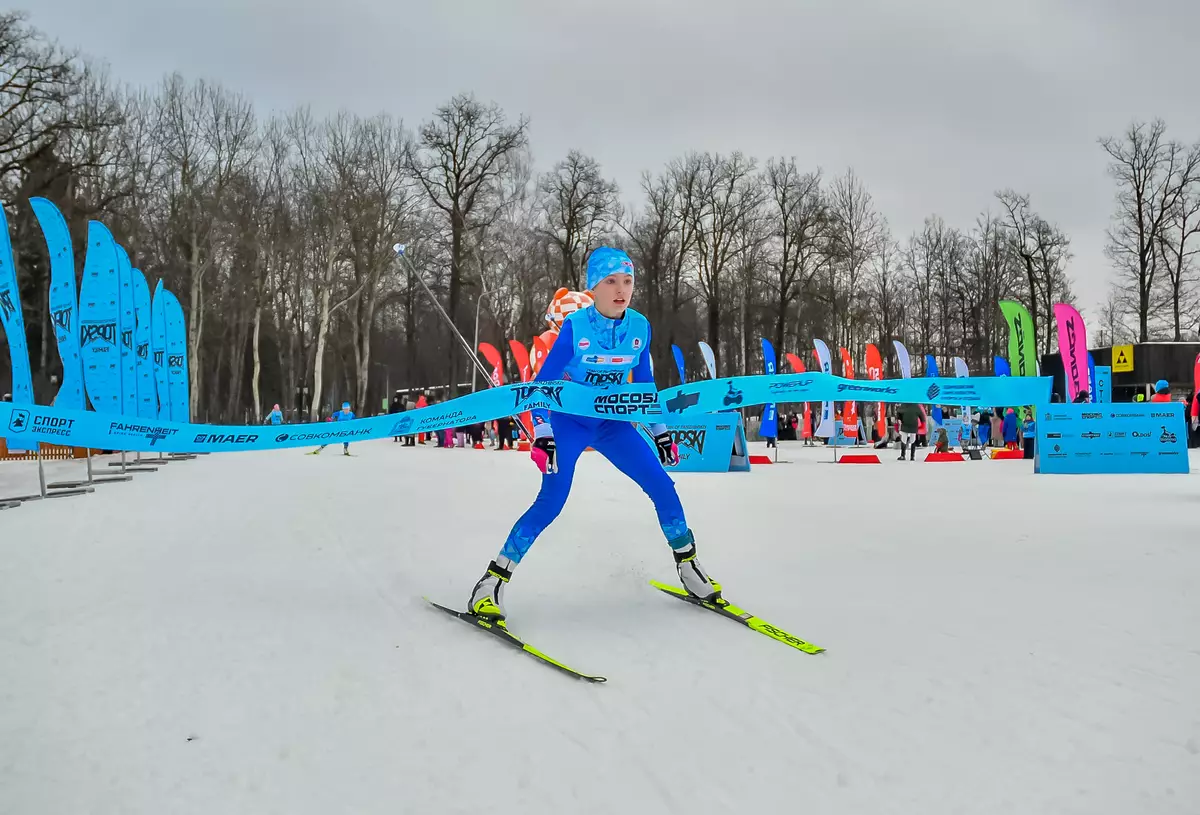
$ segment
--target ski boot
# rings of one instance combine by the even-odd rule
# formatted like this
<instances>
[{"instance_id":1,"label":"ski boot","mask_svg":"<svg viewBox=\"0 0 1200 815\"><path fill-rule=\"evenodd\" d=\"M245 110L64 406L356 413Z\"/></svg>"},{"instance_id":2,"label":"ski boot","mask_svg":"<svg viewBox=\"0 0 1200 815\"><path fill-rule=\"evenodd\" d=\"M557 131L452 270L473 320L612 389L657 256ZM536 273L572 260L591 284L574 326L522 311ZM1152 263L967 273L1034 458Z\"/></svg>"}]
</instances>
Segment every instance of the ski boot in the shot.
<instances>
[{"instance_id":1,"label":"ski boot","mask_svg":"<svg viewBox=\"0 0 1200 815\"><path fill-rule=\"evenodd\" d=\"M681 549L672 549L678 573L684 589L692 596L698 599L713 603L719 603L721 599L721 585L711 579L699 563L696 556L696 548L694 542Z\"/></svg>"},{"instance_id":2,"label":"ski boot","mask_svg":"<svg viewBox=\"0 0 1200 815\"><path fill-rule=\"evenodd\" d=\"M493 621L503 627L506 614L503 607L503 597L504 589L511 577L511 569L502 567L494 559L489 565L487 572L475 585L468 606L468 612L473 615Z\"/></svg>"}]
</instances>

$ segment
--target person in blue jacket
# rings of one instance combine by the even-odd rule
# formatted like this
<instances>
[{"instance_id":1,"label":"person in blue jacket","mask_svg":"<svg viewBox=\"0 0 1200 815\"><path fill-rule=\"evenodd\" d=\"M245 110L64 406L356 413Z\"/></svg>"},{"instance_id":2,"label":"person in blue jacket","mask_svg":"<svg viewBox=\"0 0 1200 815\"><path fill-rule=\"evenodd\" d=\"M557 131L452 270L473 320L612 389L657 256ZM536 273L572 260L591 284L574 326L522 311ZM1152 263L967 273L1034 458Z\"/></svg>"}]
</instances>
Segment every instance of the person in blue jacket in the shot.
<instances>
[{"instance_id":1,"label":"person in blue jacket","mask_svg":"<svg viewBox=\"0 0 1200 815\"><path fill-rule=\"evenodd\" d=\"M264 424L279 425L283 423L283 415L278 404L274 404L272 411L268 415Z\"/></svg>"},{"instance_id":2,"label":"person in blue jacket","mask_svg":"<svg viewBox=\"0 0 1200 815\"><path fill-rule=\"evenodd\" d=\"M1002 435L1007 449L1017 449L1018 425L1017 417L1013 408L1008 408L1002 423Z\"/></svg>"},{"instance_id":3,"label":"person in blue jacket","mask_svg":"<svg viewBox=\"0 0 1200 815\"><path fill-rule=\"evenodd\" d=\"M499 553L473 588L468 604L469 613L504 624L503 592L514 571L540 534L558 517L569 495L578 458L590 446L641 487L653 503L661 530L673 554L682 586L693 596L712 601L720 598L721 585L713 581L697 561L695 541L674 486L664 467L678 464L678 450L664 424L651 425L654 447L649 446L631 422L575 416L543 410L532 411L534 430L531 457L543 475L539 492L531 507L515 522ZM595 303L568 315L536 378L540 381L567 380L595 387L625 383L631 371L634 383L653 383L649 350L651 331L646 317L629 307L634 288L635 268L625 251L599 246L587 259L587 282Z\"/></svg>"},{"instance_id":4,"label":"person in blue jacket","mask_svg":"<svg viewBox=\"0 0 1200 815\"><path fill-rule=\"evenodd\" d=\"M356 418L355 414L351 411L351 406L349 402L343 402L340 412L336 412L330 417L330 421L337 422L352 420ZM350 457L349 448L349 442L343 442L343 454ZM317 456L328 445L324 444L310 453Z\"/></svg>"}]
</instances>

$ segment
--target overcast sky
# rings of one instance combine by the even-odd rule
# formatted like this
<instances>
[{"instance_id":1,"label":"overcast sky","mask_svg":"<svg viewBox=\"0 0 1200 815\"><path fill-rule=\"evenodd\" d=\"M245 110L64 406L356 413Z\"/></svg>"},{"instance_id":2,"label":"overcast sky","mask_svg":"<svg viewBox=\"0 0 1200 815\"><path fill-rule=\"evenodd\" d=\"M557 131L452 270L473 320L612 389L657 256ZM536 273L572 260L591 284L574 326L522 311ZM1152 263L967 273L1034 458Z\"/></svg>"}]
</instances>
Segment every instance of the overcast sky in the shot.
<instances>
[{"instance_id":1,"label":"overcast sky","mask_svg":"<svg viewBox=\"0 0 1200 815\"><path fill-rule=\"evenodd\" d=\"M316 111L390 112L414 126L454 93L467 90L532 119L531 142L539 168L546 169L573 147L595 156L622 187L624 201L639 201L638 177L690 149L790 156L833 175L853 165L898 236L907 236L932 212L966 230L1004 186L1031 194L1035 209L1066 231L1074 243L1071 270L1085 315L1095 315L1111 277L1102 247L1114 195L1097 137L1118 133L1136 118L1163 117L1175 139L1200 140L1200 99L1194 48L1200 33L1200 4L1192 0L731 0L481 0L420 3L386 0L35 0L30 21L63 43L109 63L116 79L153 85L167 72L217 80L251 98L262 113L310 103Z\"/></svg>"}]
</instances>

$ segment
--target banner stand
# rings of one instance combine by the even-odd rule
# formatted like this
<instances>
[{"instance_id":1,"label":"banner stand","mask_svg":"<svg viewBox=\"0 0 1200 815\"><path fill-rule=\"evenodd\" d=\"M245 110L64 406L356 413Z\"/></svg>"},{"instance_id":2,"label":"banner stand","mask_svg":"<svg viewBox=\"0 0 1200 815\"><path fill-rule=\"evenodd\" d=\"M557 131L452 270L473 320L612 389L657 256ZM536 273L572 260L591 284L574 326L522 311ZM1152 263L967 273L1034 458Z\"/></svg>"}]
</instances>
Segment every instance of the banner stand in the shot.
<instances>
[{"instance_id":1,"label":"banner stand","mask_svg":"<svg viewBox=\"0 0 1200 815\"><path fill-rule=\"evenodd\" d=\"M48 489L67 489L85 486L93 486L97 484L123 482L132 480L132 475L122 474L100 477L95 477L92 462L92 449L87 447L86 464L87 479L83 481L75 481L55 482L48 485Z\"/></svg>"},{"instance_id":2,"label":"banner stand","mask_svg":"<svg viewBox=\"0 0 1200 815\"><path fill-rule=\"evenodd\" d=\"M109 462L107 466L114 467L120 467L122 476L128 473L143 472L156 472L158 467L148 466L135 466L127 464L126 451L121 451L121 462ZM140 462L140 452L138 452L135 463Z\"/></svg>"}]
</instances>

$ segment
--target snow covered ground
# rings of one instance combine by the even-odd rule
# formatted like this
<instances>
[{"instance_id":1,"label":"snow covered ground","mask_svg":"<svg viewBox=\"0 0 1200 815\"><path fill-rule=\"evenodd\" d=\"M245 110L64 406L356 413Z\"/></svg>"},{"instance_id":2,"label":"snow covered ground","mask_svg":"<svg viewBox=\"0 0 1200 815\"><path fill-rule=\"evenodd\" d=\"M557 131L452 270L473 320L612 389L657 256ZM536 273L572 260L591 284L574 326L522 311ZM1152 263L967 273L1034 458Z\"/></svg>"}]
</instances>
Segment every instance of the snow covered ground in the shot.
<instances>
[{"instance_id":1,"label":"snow covered ground","mask_svg":"<svg viewBox=\"0 0 1200 815\"><path fill-rule=\"evenodd\" d=\"M296 451L201 457L90 494L0 511L0 812L16 815L494 813L1008 813L1193 815L1200 810L1200 556L1195 533L1200 481L1192 476L1035 477L1026 462L901 463L886 455L884 467L830 465L828 451L784 446L785 464L742 474L676 476L705 563L737 603L829 651L811 657L665 596L646 585L649 578L674 579L672 562L644 496L594 453L579 466L576 499L520 566L507 595L512 630L576 668L609 676L606 686L577 683L433 610L421 595L459 606L537 487L537 474L523 453L405 448L383 440L311 457ZM28 465L0 463L0 496L37 489Z\"/></svg>"}]
</instances>

